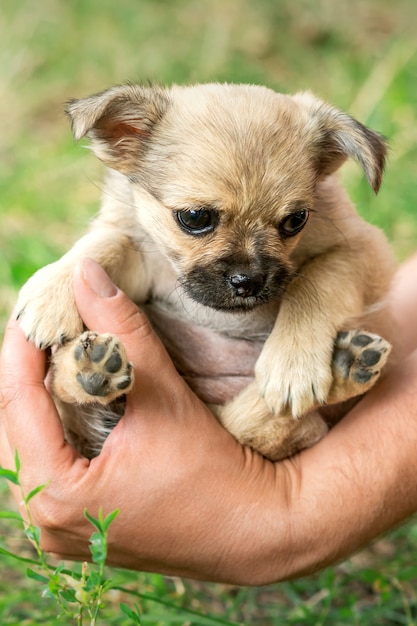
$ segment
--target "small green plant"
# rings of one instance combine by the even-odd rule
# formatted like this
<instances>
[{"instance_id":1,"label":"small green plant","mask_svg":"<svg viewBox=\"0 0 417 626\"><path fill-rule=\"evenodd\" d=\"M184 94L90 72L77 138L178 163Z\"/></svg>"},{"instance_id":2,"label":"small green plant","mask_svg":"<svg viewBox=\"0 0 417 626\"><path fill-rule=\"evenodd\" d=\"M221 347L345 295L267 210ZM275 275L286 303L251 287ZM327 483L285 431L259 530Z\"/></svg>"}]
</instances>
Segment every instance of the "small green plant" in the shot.
<instances>
[{"instance_id":1,"label":"small green plant","mask_svg":"<svg viewBox=\"0 0 417 626\"><path fill-rule=\"evenodd\" d=\"M40 529L33 524L29 505L32 499L44 489L45 485L41 485L32 490L29 494L24 494L20 480L20 459L16 452L15 459L15 471L0 468L0 475L19 487L25 511L24 533L33 544L36 551L37 559L26 559L0 548L0 552L21 560L32 566L26 570L27 576L41 583L43 596L55 598L60 608L58 619L71 618L79 626L87 623L91 626L96 626L100 610L103 606L103 597L106 592L113 587L113 580L105 577L105 566L107 555L107 534L110 526L120 511L116 510L105 517L101 508L97 520L85 510L85 516L95 529L90 538L91 566L86 561L82 564L80 573L66 569L61 563L58 567L54 567L49 564L41 547L40 538ZM132 608L122 602L120 608L131 620L133 624L141 624L139 607ZM17 514L10 512L8 515L3 513L1 517L8 517L14 519L23 519Z\"/></svg>"}]
</instances>

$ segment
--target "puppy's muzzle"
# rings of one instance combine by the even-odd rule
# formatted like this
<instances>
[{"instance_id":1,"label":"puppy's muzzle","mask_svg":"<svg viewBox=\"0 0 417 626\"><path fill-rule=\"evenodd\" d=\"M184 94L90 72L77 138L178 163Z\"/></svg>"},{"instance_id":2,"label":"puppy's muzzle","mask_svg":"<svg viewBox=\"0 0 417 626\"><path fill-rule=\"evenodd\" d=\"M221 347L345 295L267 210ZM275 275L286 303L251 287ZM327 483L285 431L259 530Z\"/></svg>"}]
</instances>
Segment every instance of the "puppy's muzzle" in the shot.
<instances>
[{"instance_id":1,"label":"puppy's muzzle","mask_svg":"<svg viewBox=\"0 0 417 626\"><path fill-rule=\"evenodd\" d=\"M242 298L255 297L260 293L263 288L265 281L265 276L261 273L250 275L246 273L237 273L226 278L231 288L235 291L235 295Z\"/></svg>"},{"instance_id":2,"label":"puppy's muzzle","mask_svg":"<svg viewBox=\"0 0 417 626\"><path fill-rule=\"evenodd\" d=\"M263 262L241 264L231 263L230 258L220 259L215 263L195 267L181 279L181 283L189 296L197 302L218 310L235 311L248 311L260 305L281 299L292 273L290 269L274 259L265 256Z\"/></svg>"}]
</instances>

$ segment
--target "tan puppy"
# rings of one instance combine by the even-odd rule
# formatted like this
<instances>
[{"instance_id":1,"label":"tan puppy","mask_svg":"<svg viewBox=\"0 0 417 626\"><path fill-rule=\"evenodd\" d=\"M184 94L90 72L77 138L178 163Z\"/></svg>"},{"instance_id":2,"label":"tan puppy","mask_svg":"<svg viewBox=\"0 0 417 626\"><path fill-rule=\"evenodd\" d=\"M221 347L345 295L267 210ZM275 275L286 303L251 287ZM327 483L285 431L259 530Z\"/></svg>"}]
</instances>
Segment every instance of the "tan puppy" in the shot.
<instances>
[{"instance_id":1,"label":"tan puppy","mask_svg":"<svg viewBox=\"0 0 417 626\"><path fill-rule=\"evenodd\" d=\"M68 439L89 456L97 454L110 429L124 410L116 401L133 386L132 369L116 337L84 331L72 294L72 275L75 264L84 256L98 260L116 283L138 304L150 303L148 314L157 323L161 316L194 324L227 336L265 343L255 366L255 381L224 406L211 407L225 426L237 439L272 459L281 459L319 440L328 429L317 409L325 404L336 404L364 393L375 383L391 349L386 339L390 322L385 299L395 264L382 232L361 220L333 174L349 156L358 161L375 193L380 187L386 150L382 137L307 92L288 97L259 86L210 84L168 89L130 85L116 87L85 99L70 102L68 110L76 140L87 135L97 156L111 168L101 210L90 230L62 259L38 271L20 291L19 313L23 330L39 347L64 344L54 354L53 385ZM188 348L173 332L166 340L175 353ZM102 409L110 404L116 415L103 417Z\"/></svg>"}]
</instances>

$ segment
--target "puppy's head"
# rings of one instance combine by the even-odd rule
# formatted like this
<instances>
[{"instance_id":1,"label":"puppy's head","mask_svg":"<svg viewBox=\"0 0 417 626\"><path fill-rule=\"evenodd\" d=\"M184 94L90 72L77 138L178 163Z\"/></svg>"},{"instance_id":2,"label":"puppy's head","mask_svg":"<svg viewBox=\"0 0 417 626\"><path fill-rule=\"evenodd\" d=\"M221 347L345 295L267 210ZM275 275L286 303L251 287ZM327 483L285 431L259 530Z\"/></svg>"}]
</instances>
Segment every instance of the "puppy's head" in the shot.
<instances>
[{"instance_id":1,"label":"puppy's head","mask_svg":"<svg viewBox=\"0 0 417 626\"><path fill-rule=\"evenodd\" d=\"M246 310L281 297L293 273L292 254L309 223L318 181L337 170L346 159L351 157L360 163L371 186L377 192L380 186L386 151L382 138L352 118L307 93L288 96L258 86L209 84L168 89L128 85L114 88L86 99L69 102L68 109L76 139L87 135L97 156L108 165L126 175L132 186L139 221L175 267L180 281L189 295L202 304L221 310Z\"/></svg>"}]
</instances>

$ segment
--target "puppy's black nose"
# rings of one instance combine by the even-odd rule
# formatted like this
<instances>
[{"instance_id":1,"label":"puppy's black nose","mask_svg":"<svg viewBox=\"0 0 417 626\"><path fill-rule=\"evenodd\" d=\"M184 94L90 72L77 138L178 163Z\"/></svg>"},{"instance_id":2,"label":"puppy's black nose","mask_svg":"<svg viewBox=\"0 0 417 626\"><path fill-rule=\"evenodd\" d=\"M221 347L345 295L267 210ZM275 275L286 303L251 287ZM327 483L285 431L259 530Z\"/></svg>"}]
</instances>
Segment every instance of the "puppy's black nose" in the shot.
<instances>
[{"instance_id":1,"label":"puppy's black nose","mask_svg":"<svg viewBox=\"0 0 417 626\"><path fill-rule=\"evenodd\" d=\"M242 273L240 273L229 277L229 282L235 291L236 295L241 297L245 297L256 296L261 290L263 286L264 282L264 274L249 275Z\"/></svg>"}]
</instances>

